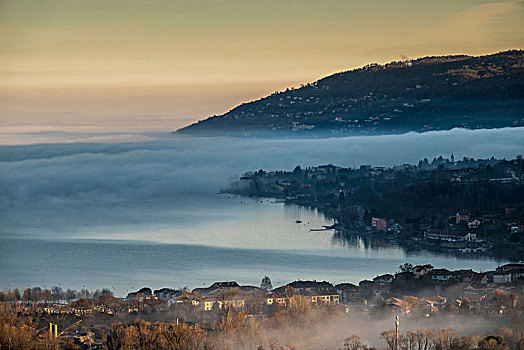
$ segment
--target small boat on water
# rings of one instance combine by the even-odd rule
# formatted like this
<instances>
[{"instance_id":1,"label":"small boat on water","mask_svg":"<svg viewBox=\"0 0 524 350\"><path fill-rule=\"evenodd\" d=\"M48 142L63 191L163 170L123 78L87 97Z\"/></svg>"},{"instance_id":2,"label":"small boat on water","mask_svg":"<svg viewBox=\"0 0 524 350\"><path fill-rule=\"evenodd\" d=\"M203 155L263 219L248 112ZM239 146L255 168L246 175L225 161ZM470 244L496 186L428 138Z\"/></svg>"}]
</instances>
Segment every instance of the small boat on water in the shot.
<instances>
[{"instance_id":1,"label":"small boat on water","mask_svg":"<svg viewBox=\"0 0 524 350\"><path fill-rule=\"evenodd\" d=\"M303 222L300 220L297 220L294 222L298 224L301 223Z\"/></svg>"}]
</instances>

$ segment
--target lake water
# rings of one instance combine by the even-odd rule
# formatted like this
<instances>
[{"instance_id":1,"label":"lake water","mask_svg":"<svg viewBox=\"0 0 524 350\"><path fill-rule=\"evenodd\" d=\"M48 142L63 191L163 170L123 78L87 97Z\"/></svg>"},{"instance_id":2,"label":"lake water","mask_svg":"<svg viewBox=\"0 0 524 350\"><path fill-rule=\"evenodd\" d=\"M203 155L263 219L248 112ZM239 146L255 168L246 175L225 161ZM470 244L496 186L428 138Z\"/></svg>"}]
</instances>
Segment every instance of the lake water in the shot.
<instances>
[{"instance_id":1,"label":"lake water","mask_svg":"<svg viewBox=\"0 0 524 350\"><path fill-rule=\"evenodd\" d=\"M363 240L345 241L330 231L309 231L333 223L315 210L275 202L269 199L257 199L215 194L231 180L246 170L292 169L296 165L308 166L329 163L345 166L368 164L386 166L446 155L484 157L513 157L524 150L523 128L471 131L459 130L438 133L314 140L269 140L173 138L165 134L156 135L154 141L138 142L117 142L79 143L63 143L53 137L53 143L1 146L0 158L0 288L59 285L65 288L112 288L118 296L147 285L152 288L209 285L218 280L235 280L240 283L258 285L264 276L269 275L275 287L299 278L354 283L384 273L394 273L400 264L407 262L414 264L430 263L437 267L489 270L505 262L486 258L465 259L423 252L406 254L400 247L383 244L368 244Z\"/></svg>"},{"instance_id":2,"label":"lake water","mask_svg":"<svg viewBox=\"0 0 524 350\"><path fill-rule=\"evenodd\" d=\"M381 273L393 272L404 262L427 263L450 268L473 268L477 270L493 269L499 263L491 259L465 260L425 253L408 256L398 247L373 247L362 244L348 245L334 238L333 231L308 231L331 222L315 210L279 203L242 198L229 198L223 195L212 195L199 202L195 200L182 210L175 204L163 203L160 208L150 203L120 203L114 210L128 219L144 205L148 224L124 222L118 225L118 218L102 218L103 224L91 223L98 210L89 207L90 218L80 218L80 208L52 213L48 208L43 209L46 220L62 222L53 228L32 225L28 216L26 224L16 223L17 239L8 236L15 236L15 232L4 232L0 249L1 280L4 287L32 285L99 288L111 287L119 294L145 286L156 288L166 286L175 287L208 285L217 280L236 280L241 283L258 285L264 275L270 276L275 286L297 279L314 279L335 282L349 281L354 283ZM304 221L297 225L296 220Z\"/></svg>"}]
</instances>

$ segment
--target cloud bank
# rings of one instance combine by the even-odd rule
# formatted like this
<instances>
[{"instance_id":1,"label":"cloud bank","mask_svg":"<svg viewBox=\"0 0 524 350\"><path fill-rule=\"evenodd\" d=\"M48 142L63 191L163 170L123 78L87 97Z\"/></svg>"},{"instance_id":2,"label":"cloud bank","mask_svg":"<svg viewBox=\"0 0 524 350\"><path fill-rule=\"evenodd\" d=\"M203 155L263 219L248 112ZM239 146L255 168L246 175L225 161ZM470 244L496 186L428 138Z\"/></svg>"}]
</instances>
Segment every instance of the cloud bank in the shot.
<instances>
[{"instance_id":1,"label":"cloud bank","mask_svg":"<svg viewBox=\"0 0 524 350\"><path fill-rule=\"evenodd\" d=\"M227 185L231 178L249 170L292 169L295 165L308 166L330 163L342 166L357 166L364 164L383 166L405 163L414 163L425 157L449 156L452 152L458 160L463 156L482 158L493 156L511 158L524 151L524 128L506 128L490 130L466 130L458 129L420 134L410 133L402 135L368 136L324 139L277 139L199 138L176 137L166 140L137 143L87 143L4 146L0 155L0 204L3 208L48 201L72 201L76 202L154 199L170 198L185 194L207 194L212 193Z\"/></svg>"}]
</instances>

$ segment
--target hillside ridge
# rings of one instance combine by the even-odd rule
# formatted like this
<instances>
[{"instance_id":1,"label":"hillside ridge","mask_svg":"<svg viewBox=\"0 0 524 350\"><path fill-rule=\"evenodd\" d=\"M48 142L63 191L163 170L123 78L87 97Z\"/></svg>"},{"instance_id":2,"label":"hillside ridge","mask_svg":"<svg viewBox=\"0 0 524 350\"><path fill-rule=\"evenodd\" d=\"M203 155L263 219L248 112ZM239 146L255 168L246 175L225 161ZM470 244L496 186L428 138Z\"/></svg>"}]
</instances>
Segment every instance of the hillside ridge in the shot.
<instances>
[{"instance_id":1,"label":"hillside ridge","mask_svg":"<svg viewBox=\"0 0 524 350\"><path fill-rule=\"evenodd\" d=\"M201 135L241 135L248 136L263 133L291 132L298 134L318 134L335 135L396 133L413 131L447 130L455 127L472 128L492 128L524 125L524 50L511 50L483 56L453 55L447 56L429 56L407 61L394 61L383 65L372 63L360 68L333 74L299 87L278 91L260 99L238 105L224 114L213 116L177 130L180 134Z\"/></svg>"}]
</instances>

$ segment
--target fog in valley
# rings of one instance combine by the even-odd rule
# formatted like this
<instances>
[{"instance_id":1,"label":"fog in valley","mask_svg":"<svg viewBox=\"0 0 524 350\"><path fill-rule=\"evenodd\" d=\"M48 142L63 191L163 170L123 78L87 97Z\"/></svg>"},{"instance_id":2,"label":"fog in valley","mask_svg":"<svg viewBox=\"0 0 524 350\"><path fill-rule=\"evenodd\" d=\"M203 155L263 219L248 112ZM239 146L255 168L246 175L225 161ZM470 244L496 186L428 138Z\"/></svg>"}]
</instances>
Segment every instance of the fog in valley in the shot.
<instances>
[{"instance_id":1,"label":"fog in valley","mask_svg":"<svg viewBox=\"0 0 524 350\"><path fill-rule=\"evenodd\" d=\"M26 205L67 202L119 201L149 199L175 199L179 196L212 193L227 186L229 182L246 171L262 169L267 170L291 170L297 165L304 167L331 163L346 167L356 167L363 164L378 166L389 166L405 163L415 163L426 157L430 160L441 155L448 157L453 153L456 160L463 157L484 158L494 156L498 158L511 158L524 151L523 127L486 130L472 130L456 129L445 131L396 135L309 139L203 138L194 138L166 135L158 136L158 141L117 143L92 142L88 143L56 143L3 146L0 155L2 174L0 181L0 206L5 210L15 210ZM118 135L104 135L103 141L119 139ZM97 141L97 134L86 139ZM61 142L60 135L53 138Z\"/></svg>"}]
</instances>

